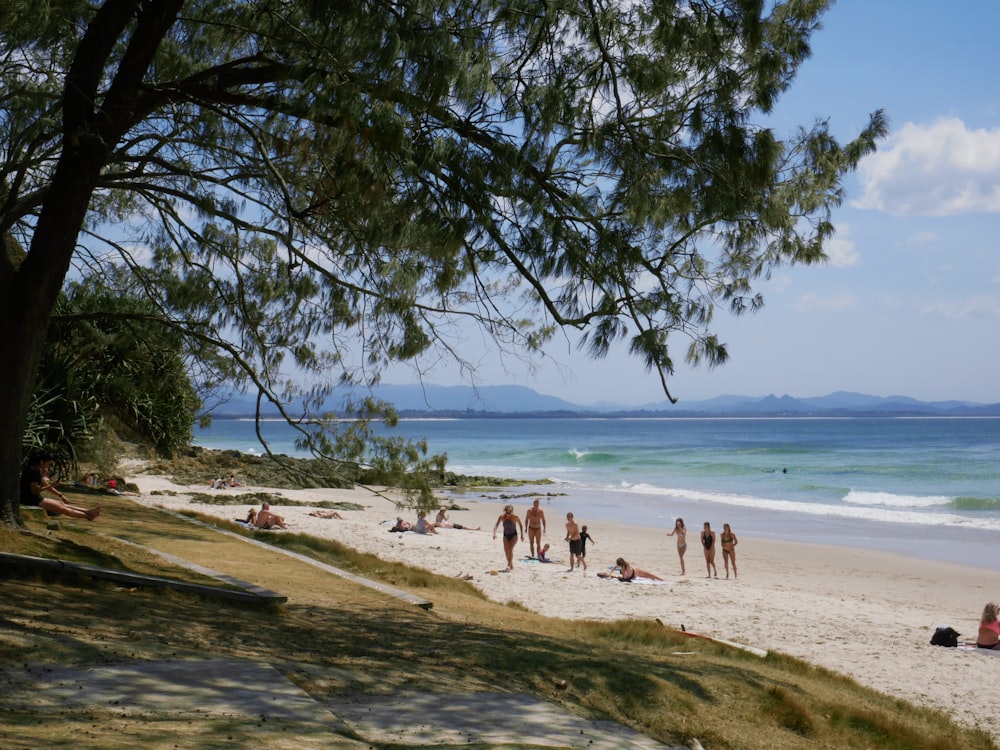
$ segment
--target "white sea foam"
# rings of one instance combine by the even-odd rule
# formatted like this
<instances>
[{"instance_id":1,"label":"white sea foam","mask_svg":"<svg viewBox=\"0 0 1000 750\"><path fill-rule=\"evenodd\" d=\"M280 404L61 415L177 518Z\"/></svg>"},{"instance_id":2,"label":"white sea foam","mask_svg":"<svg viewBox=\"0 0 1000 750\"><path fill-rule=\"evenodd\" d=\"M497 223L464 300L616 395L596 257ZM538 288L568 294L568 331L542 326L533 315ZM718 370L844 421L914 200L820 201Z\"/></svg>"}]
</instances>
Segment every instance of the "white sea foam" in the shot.
<instances>
[{"instance_id":1,"label":"white sea foam","mask_svg":"<svg viewBox=\"0 0 1000 750\"><path fill-rule=\"evenodd\" d=\"M534 468L521 465L475 464L449 464L448 469L460 475L477 476L484 476L515 479L522 480L526 479L537 480L549 479L550 469ZM560 472L570 474L578 473L579 469L571 467L561 467Z\"/></svg>"},{"instance_id":2,"label":"white sea foam","mask_svg":"<svg viewBox=\"0 0 1000 750\"><path fill-rule=\"evenodd\" d=\"M928 512L923 508L935 508L948 503L951 498L945 497L924 498L892 495L888 493L856 493L860 496L868 495L868 501L843 504L792 501L739 494L663 487L642 483L630 484L624 481L617 485L605 487L605 491L644 496L660 496L667 504L671 499L699 503L712 503L772 512L888 523L927 526L944 526L995 531L1000 531L1000 518L973 518L953 513ZM874 502L872 498L880 498L881 502Z\"/></svg>"},{"instance_id":3,"label":"white sea foam","mask_svg":"<svg viewBox=\"0 0 1000 750\"><path fill-rule=\"evenodd\" d=\"M954 497L944 496L920 496L900 495L884 492L869 492L852 490L842 499L846 503L857 505L878 506L900 508L927 508L936 506L947 505L953 501Z\"/></svg>"}]
</instances>

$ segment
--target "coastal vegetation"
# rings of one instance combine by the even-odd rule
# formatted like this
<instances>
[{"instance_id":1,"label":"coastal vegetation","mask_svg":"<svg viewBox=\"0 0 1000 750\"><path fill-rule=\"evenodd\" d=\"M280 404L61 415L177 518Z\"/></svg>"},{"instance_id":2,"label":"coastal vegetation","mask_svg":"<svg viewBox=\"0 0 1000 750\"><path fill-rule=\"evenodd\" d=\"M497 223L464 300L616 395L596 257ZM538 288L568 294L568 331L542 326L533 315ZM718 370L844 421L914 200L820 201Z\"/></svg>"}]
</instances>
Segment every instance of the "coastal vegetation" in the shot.
<instances>
[{"instance_id":1,"label":"coastal vegetation","mask_svg":"<svg viewBox=\"0 0 1000 750\"><path fill-rule=\"evenodd\" d=\"M507 691L532 693L581 717L616 721L675 747L697 738L704 748L778 750L821 747L915 750L995 749L986 733L957 726L946 716L870 691L842 676L772 652L767 658L677 634L654 620L583 622L540 617L522 606L489 601L470 584L351 550L343 545L300 534L254 537L434 601L429 612L294 561L275 565L261 548L215 532L210 525L238 534L252 534L234 524L203 516L199 526L123 497L109 497L100 528L66 521L58 535L45 535L44 519L28 518L28 534L0 528L0 544L8 551L71 560L205 583L202 575L151 554L146 547L196 551L200 564L213 569L252 571L254 583L289 595L288 604L258 609L180 594L53 577L18 576L4 567L5 638L0 638L0 658L8 697L35 686L39 674L110 663L215 658L254 659L273 665L323 705L324 698L349 693L419 690L434 694ZM195 721L168 711L127 712L119 707L62 702L51 707L7 701L0 724L0 745L13 739L34 746L90 748L257 747L337 747L360 738L274 716L243 717L203 714ZM363 746L385 750L399 746L366 740ZM517 737L518 721L510 722L511 735Z\"/></svg>"},{"instance_id":2,"label":"coastal vegetation","mask_svg":"<svg viewBox=\"0 0 1000 750\"><path fill-rule=\"evenodd\" d=\"M336 420L316 409L334 384L373 386L390 365L411 364L416 378L444 358L474 378L477 364L465 344L480 339L506 355L529 358L562 332L595 358L626 349L666 392L677 357L714 367L729 356L711 326L717 311L752 312L764 304L757 283L783 264L820 262L834 229L830 213L843 199L842 180L888 131L885 116L877 110L852 140L840 143L825 119L779 134L768 125L777 100L791 86L828 1L593 4L574 0L537 2L267 0L227 3L210 0L9 0L0 7L0 309L7 351L0 368L0 502L6 522L13 523L24 438L47 347L74 281L85 280L96 304L67 322L147 326L150 340L179 341L196 393L221 382L273 406L300 431L302 446L329 459L349 481L360 466L426 500L445 461L428 446L375 433L368 420L396 421L392 408L366 396L342 407ZM139 348L101 371L112 377L142 358L156 355ZM114 389L141 408L147 392L130 393L127 378ZM175 371L168 361L157 382L168 386Z\"/></svg>"}]
</instances>

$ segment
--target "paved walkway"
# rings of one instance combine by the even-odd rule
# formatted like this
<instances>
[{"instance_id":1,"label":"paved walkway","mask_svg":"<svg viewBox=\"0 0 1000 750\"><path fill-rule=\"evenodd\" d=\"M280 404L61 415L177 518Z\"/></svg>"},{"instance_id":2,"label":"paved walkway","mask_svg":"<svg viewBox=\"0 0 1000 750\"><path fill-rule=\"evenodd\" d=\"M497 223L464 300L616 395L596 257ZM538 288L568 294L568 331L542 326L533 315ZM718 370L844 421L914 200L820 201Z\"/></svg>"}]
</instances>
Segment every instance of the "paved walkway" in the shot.
<instances>
[{"instance_id":1,"label":"paved walkway","mask_svg":"<svg viewBox=\"0 0 1000 750\"><path fill-rule=\"evenodd\" d=\"M435 694L412 691L375 696L355 694L336 696L328 703L319 703L268 664L254 661L222 660L139 662L83 669L48 671L29 686L13 689L6 698L15 705L29 699L40 715L61 710L68 704L181 716L243 715L251 719L283 719L315 735L317 728L328 728L332 736L346 731L371 742L411 745L466 745L472 743L496 746L512 745L599 750L667 750L667 746L614 722L585 720L556 705L528 694L488 693Z\"/></svg>"}]
</instances>

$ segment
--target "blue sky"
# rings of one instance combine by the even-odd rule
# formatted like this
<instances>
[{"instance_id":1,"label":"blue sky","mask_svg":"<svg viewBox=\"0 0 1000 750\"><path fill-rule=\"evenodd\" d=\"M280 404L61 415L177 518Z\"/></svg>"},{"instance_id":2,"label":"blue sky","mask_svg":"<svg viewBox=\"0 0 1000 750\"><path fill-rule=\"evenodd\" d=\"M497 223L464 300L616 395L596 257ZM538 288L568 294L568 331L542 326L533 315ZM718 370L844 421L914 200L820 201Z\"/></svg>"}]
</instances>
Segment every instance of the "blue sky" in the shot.
<instances>
[{"instance_id":1,"label":"blue sky","mask_svg":"<svg viewBox=\"0 0 1000 750\"><path fill-rule=\"evenodd\" d=\"M830 262L822 266L781 268L761 288L767 304L759 314L734 319L723 312L714 327L729 347L731 362L713 371L679 365L670 390L684 402L723 394L817 396L843 389L882 396L903 395L929 401L954 399L1000 403L1000 255L996 248L1000 231L1000 82L994 37L1000 25L1000 1L960 0L950 4L920 0L840 0L825 14L824 28L812 38L812 54L776 110L774 126L780 136L817 119L829 119L834 134L844 141L862 128L871 112L882 107L890 119L891 135L846 183L848 198L833 217L839 233L828 249ZM485 385L518 384L584 404L607 400L630 405L663 400L658 380L623 353L595 362L556 342L531 372L521 361L484 355L475 382ZM432 371L426 380L447 385L469 381L443 369ZM687 341L677 340L676 360L680 361ZM407 379L390 372L385 382L403 382Z\"/></svg>"}]
</instances>

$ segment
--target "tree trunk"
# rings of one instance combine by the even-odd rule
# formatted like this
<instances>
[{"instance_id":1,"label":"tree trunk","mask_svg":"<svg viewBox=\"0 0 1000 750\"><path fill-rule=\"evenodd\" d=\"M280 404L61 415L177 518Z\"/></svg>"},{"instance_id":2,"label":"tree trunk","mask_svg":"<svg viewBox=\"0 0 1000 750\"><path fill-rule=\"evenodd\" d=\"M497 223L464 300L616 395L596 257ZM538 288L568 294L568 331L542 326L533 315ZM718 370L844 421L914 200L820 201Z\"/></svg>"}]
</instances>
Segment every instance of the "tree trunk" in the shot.
<instances>
[{"instance_id":1,"label":"tree trunk","mask_svg":"<svg viewBox=\"0 0 1000 750\"><path fill-rule=\"evenodd\" d=\"M84 34L66 79L63 101L63 148L46 193L25 259L19 264L5 251L0 259L0 318L8 344L0 361L0 488L0 515L6 523L17 523L22 437L49 321L62 286L101 171L112 149L130 126L140 85L164 35L175 21L184 0L104 0ZM126 47L116 71L105 70L123 42ZM106 80L114 81L106 92L97 93Z\"/></svg>"},{"instance_id":2,"label":"tree trunk","mask_svg":"<svg viewBox=\"0 0 1000 750\"><path fill-rule=\"evenodd\" d=\"M72 154L64 154L57 168L51 191L40 214L27 257L18 265L8 258L0 267L0 312L5 340L5 356L0 357L0 413L0 517L8 524L19 523L19 479L22 463L22 442L30 400L35 388L49 320L62 287L103 159L95 153L84 155L77 150Z\"/></svg>"},{"instance_id":3,"label":"tree trunk","mask_svg":"<svg viewBox=\"0 0 1000 750\"><path fill-rule=\"evenodd\" d=\"M22 305L23 300L16 274L8 277L15 283L0 284L0 318L3 322L5 343L4 356L0 357L0 393L5 394L0 400L0 516L6 524L20 524L19 505L19 478L22 462L22 440L30 399L34 389L41 351L45 322L27 314Z\"/></svg>"}]
</instances>

